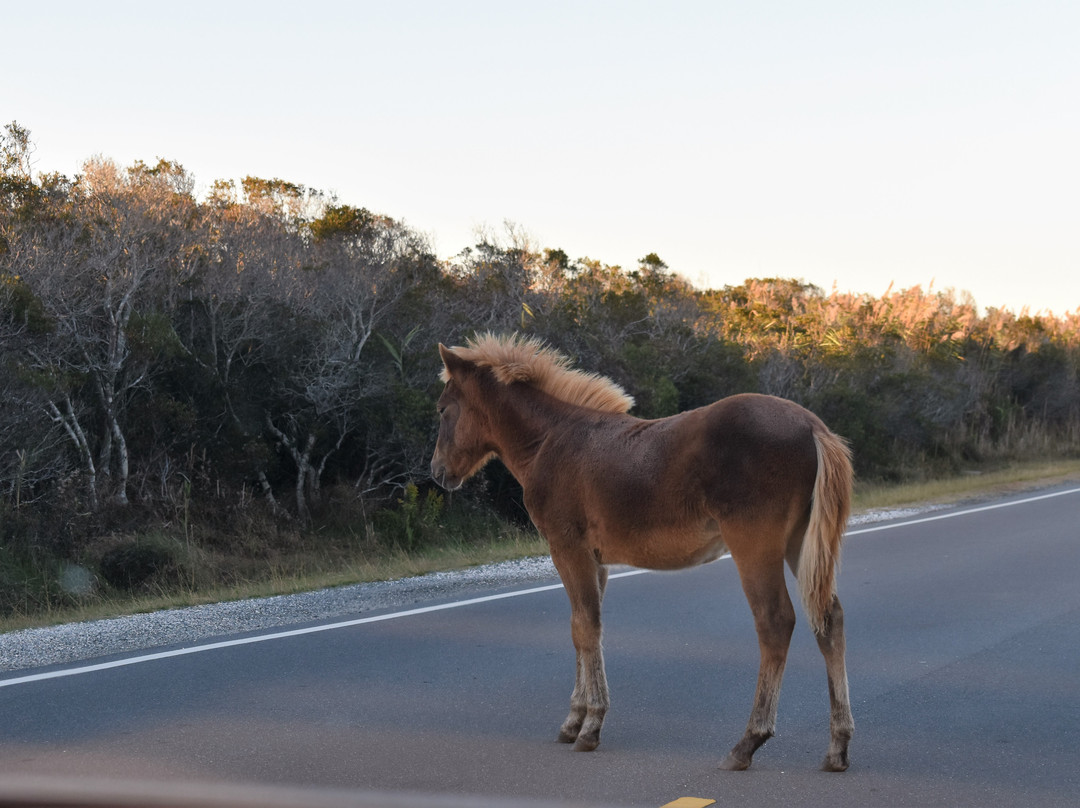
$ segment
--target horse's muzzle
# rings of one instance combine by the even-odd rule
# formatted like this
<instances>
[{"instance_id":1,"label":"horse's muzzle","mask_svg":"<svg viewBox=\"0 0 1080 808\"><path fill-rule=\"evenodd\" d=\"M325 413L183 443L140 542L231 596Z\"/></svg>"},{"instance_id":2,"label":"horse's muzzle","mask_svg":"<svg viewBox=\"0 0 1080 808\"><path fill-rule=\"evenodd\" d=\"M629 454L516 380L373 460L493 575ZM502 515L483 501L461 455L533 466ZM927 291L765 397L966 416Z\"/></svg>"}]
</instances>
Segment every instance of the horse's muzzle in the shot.
<instances>
[{"instance_id":1,"label":"horse's muzzle","mask_svg":"<svg viewBox=\"0 0 1080 808\"><path fill-rule=\"evenodd\" d=\"M431 475L434 480L439 486L448 491L453 491L459 488L463 481L458 479L449 478L445 465L433 459L431 463Z\"/></svg>"}]
</instances>

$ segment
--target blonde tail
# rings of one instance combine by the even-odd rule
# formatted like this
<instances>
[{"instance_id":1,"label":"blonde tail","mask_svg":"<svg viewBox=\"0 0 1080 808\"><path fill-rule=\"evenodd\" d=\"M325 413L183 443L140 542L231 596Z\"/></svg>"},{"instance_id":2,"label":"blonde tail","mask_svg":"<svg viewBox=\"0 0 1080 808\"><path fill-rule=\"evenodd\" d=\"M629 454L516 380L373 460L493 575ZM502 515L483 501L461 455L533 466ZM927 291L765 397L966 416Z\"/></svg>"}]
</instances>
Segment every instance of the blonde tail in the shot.
<instances>
[{"instance_id":1,"label":"blonde tail","mask_svg":"<svg viewBox=\"0 0 1080 808\"><path fill-rule=\"evenodd\" d=\"M821 425L814 430L818 461L810 517L803 543L797 573L799 589L810 624L816 634L822 634L835 594L835 578L839 566L842 540L850 510L853 476L850 451L845 441Z\"/></svg>"}]
</instances>

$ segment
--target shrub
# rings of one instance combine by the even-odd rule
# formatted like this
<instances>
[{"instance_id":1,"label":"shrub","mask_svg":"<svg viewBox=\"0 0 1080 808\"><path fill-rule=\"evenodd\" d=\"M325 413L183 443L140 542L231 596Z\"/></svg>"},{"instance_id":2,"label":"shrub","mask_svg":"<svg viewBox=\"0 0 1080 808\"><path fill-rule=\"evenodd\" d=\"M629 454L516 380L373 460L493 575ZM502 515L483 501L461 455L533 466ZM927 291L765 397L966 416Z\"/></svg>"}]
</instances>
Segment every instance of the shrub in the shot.
<instances>
[{"instance_id":1,"label":"shrub","mask_svg":"<svg viewBox=\"0 0 1080 808\"><path fill-rule=\"evenodd\" d=\"M141 591L145 592L157 589L171 589L188 580L192 571L187 562L185 548L178 542L165 537L152 535L148 537L128 539L104 553L99 564L99 570L102 577L109 585L127 592Z\"/></svg>"},{"instance_id":2,"label":"shrub","mask_svg":"<svg viewBox=\"0 0 1080 808\"><path fill-rule=\"evenodd\" d=\"M383 509L375 515L375 528L382 541L392 546L396 546L407 551L414 550L440 537L440 520L443 512L444 498L436 489L428 489L422 497L419 488L416 484L410 482L405 487L402 498L398 500L398 509Z\"/></svg>"}]
</instances>

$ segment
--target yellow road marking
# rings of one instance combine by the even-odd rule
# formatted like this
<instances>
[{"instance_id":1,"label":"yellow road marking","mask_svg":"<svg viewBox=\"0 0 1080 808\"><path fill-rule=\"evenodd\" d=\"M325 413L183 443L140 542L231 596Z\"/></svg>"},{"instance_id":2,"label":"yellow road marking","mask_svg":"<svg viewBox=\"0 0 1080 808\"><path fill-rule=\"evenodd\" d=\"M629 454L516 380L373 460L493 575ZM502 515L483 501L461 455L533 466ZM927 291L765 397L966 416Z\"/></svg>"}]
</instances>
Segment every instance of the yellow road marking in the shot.
<instances>
[{"instance_id":1,"label":"yellow road marking","mask_svg":"<svg viewBox=\"0 0 1080 808\"><path fill-rule=\"evenodd\" d=\"M715 804L716 800L712 799L689 797L681 797L660 807L663 808L703 808Z\"/></svg>"}]
</instances>

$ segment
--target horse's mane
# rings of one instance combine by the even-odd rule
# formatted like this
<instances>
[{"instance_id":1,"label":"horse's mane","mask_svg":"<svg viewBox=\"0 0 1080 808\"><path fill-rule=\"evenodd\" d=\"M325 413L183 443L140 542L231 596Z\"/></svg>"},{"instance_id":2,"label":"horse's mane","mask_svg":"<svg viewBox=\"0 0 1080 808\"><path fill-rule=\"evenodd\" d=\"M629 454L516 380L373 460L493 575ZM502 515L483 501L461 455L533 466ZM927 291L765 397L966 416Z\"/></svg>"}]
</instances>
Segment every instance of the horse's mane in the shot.
<instances>
[{"instance_id":1,"label":"horse's mane","mask_svg":"<svg viewBox=\"0 0 1080 808\"><path fill-rule=\"evenodd\" d=\"M458 356L481 367L490 368L496 379L503 384L518 382L526 383L562 401L586 408L608 412L625 413L634 405L634 399L612 380L601 375L572 368L570 359L558 351L546 345L541 339L525 337L515 334L503 336L488 333L468 339L466 347L453 349ZM448 380L447 371L443 369L443 382Z\"/></svg>"}]
</instances>

